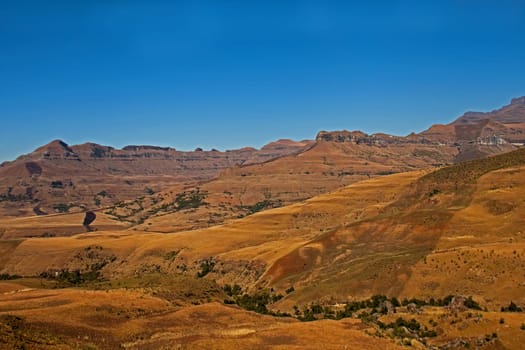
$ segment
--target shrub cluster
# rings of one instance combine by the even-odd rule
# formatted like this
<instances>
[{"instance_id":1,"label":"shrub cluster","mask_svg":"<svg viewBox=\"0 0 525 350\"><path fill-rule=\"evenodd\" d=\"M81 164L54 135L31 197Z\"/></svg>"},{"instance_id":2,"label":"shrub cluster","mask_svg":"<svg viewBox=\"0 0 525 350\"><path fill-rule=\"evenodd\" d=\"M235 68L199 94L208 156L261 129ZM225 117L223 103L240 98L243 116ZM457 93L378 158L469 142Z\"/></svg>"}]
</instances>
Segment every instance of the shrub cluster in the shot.
<instances>
[{"instance_id":1,"label":"shrub cluster","mask_svg":"<svg viewBox=\"0 0 525 350\"><path fill-rule=\"evenodd\" d=\"M522 308L518 306L512 301L511 301L509 305L510 306L505 307L501 307L501 312L522 312L523 310Z\"/></svg>"},{"instance_id":2,"label":"shrub cluster","mask_svg":"<svg viewBox=\"0 0 525 350\"><path fill-rule=\"evenodd\" d=\"M213 271L215 264L215 262L207 259L208 260L204 260L200 265L201 271L198 272L197 275L198 278L201 278Z\"/></svg>"},{"instance_id":3,"label":"shrub cluster","mask_svg":"<svg viewBox=\"0 0 525 350\"><path fill-rule=\"evenodd\" d=\"M277 312L270 311L267 307L268 305L274 303L283 298L283 295L279 294L274 294L272 290L264 290L258 291L253 294L243 293L242 289L239 285L235 284L232 286L227 284L222 288L231 299L225 299L224 304L235 304L247 310L263 314L281 317L291 317L291 315L287 313Z\"/></svg>"},{"instance_id":4,"label":"shrub cluster","mask_svg":"<svg viewBox=\"0 0 525 350\"><path fill-rule=\"evenodd\" d=\"M0 280L12 280L22 278L22 276L18 275L11 275L6 273L2 273L1 275L0 273Z\"/></svg>"}]
</instances>

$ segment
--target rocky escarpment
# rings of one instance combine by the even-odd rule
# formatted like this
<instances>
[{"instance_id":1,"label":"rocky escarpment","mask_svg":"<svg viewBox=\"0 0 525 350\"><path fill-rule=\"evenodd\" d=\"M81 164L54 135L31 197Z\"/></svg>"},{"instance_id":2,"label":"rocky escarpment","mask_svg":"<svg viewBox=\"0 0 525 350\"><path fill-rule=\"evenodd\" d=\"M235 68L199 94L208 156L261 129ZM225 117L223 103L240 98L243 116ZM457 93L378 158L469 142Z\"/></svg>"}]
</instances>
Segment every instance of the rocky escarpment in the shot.
<instances>
[{"instance_id":1,"label":"rocky escarpment","mask_svg":"<svg viewBox=\"0 0 525 350\"><path fill-rule=\"evenodd\" d=\"M479 143L478 138L485 138L496 137L500 139L499 144L508 143L520 145L525 144L525 96L513 99L510 104L489 112L467 112L452 122L446 125L436 125L418 134L433 141L444 142L455 142L463 144L472 143Z\"/></svg>"},{"instance_id":2,"label":"rocky escarpment","mask_svg":"<svg viewBox=\"0 0 525 350\"><path fill-rule=\"evenodd\" d=\"M309 142L278 141L259 150L249 147L221 152L215 149L211 150L179 151L173 148L144 145L131 145L118 149L108 146L91 143L71 146L61 140L55 140L29 154L21 156L13 162L5 162L0 165L0 212L10 215L31 214L36 213L32 208L42 208L37 212L61 212L75 210L93 209L149 194L175 186L190 186L214 178L221 170L240 166L246 163L253 164L263 163L282 156L299 152L307 146Z\"/></svg>"},{"instance_id":3,"label":"rocky escarpment","mask_svg":"<svg viewBox=\"0 0 525 350\"><path fill-rule=\"evenodd\" d=\"M341 131L335 131L331 132L323 131L319 132L316 137L316 141L335 142L347 142L356 144L373 145L387 145L410 144L438 144L426 138L415 134L411 134L406 137L397 136L380 133L369 135L361 131L351 131L343 130Z\"/></svg>"},{"instance_id":4,"label":"rocky escarpment","mask_svg":"<svg viewBox=\"0 0 525 350\"><path fill-rule=\"evenodd\" d=\"M447 125L434 125L428 129L418 134L413 133L404 137L379 133L370 135L360 131L335 131L331 132L323 131L318 133L316 140L322 142L349 143L359 145L379 146L396 145L420 145L453 146L457 147L456 162L477 159L510 151L525 144L525 96L513 99L510 104L489 112L468 112Z\"/></svg>"}]
</instances>

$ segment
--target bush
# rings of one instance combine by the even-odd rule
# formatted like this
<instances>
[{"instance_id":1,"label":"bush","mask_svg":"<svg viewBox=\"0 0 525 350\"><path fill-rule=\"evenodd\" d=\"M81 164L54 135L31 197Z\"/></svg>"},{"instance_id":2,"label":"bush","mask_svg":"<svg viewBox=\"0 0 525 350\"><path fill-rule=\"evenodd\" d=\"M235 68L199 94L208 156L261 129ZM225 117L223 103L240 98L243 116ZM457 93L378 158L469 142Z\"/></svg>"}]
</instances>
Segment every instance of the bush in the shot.
<instances>
[{"instance_id":1,"label":"bush","mask_svg":"<svg viewBox=\"0 0 525 350\"><path fill-rule=\"evenodd\" d=\"M272 294L273 290L261 290L252 295L247 293L241 294L242 290L240 286L236 284L232 286L227 284L223 288L223 289L227 295L233 298L233 300L227 299L223 302L226 304L235 304L247 310L279 317L291 317L289 313L284 313L279 311L275 312L268 310L267 305L271 304L279 300L283 297L281 294Z\"/></svg>"},{"instance_id":2,"label":"bush","mask_svg":"<svg viewBox=\"0 0 525 350\"><path fill-rule=\"evenodd\" d=\"M510 306L505 307L501 307L501 312L521 312L523 311L521 307L517 306L512 300L509 305Z\"/></svg>"},{"instance_id":3,"label":"bush","mask_svg":"<svg viewBox=\"0 0 525 350\"><path fill-rule=\"evenodd\" d=\"M228 296L232 297L240 295L242 292L242 288L237 284L235 284L232 286L228 284L226 284L223 288L224 291Z\"/></svg>"},{"instance_id":4,"label":"bush","mask_svg":"<svg viewBox=\"0 0 525 350\"><path fill-rule=\"evenodd\" d=\"M176 206L176 210L179 210L193 208L197 208L203 205L208 204L204 200L207 196L207 192L201 192L198 188L197 190L193 190L189 192L183 192L176 195L175 202Z\"/></svg>"},{"instance_id":5,"label":"bush","mask_svg":"<svg viewBox=\"0 0 525 350\"><path fill-rule=\"evenodd\" d=\"M475 301L473 299L470 295L465 301L464 304L464 306L470 309L478 310L482 310L479 304Z\"/></svg>"},{"instance_id":6,"label":"bush","mask_svg":"<svg viewBox=\"0 0 525 350\"><path fill-rule=\"evenodd\" d=\"M201 271L198 272L197 275L198 278L201 278L212 272L215 265L215 262L214 262L210 260L206 260L202 262L200 266L201 267Z\"/></svg>"},{"instance_id":7,"label":"bush","mask_svg":"<svg viewBox=\"0 0 525 350\"><path fill-rule=\"evenodd\" d=\"M66 284L77 285L87 282L94 281L98 279L100 275L99 271L90 271L83 273L78 270L68 271L70 270L61 270L55 273L49 272L44 272L40 274L40 277L45 278L51 279L55 279L58 281Z\"/></svg>"},{"instance_id":8,"label":"bush","mask_svg":"<svg viewBox=\"0 0 525 350\"><path fill-rule=\"evenodd\" d=\"M1 275L0 273L0 280L12 280L22 278L22 276L18 275L11 275L6 273L2 273Z\"/></svg>"},{"instance_id":9,"label":"bush","mask_svg":"<svg viewBox=\"0 0 525 350\"><path fill-rule=\"evenodd\" d=\"M65 213L69 212L70 207L71 206L63 203L60 203L55 205L54 204L53 209L57 212L61 213Z\"/></svg>"},{"instance_id":10,"label":"bush","mask_svg":"<svg viewBox=\"0 0 525 350\"><path fill-rule=\"evenodd\" d=\"M267 306L270 302L270 294L264 291L263 292L259 292L253 295L244 294L236 299L236 303L241 307L247 310L252 311L263 314L268 314L269 312Z\"/></svg>"},{"instance_id":11,"label":"bush","mask_svg":"<svg viewBox=\"0 0 525 350\"><path fill-rule=\"evenodd\" d=\"M60 189L64 188L64 186L62 182L63 181L52 181L51 183L51 187L54 188L60 188Z\"/></svg>"}]
</instances>

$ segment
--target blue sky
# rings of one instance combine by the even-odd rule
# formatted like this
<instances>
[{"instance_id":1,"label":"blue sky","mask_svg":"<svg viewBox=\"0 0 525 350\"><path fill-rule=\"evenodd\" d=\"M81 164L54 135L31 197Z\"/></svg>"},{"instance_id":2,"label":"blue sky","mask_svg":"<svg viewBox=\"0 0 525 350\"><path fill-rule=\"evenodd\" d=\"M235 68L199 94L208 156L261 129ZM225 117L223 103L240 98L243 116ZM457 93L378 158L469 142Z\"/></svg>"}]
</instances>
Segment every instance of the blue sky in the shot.
<instances>
[{"instance_id":1,"label":"blue sky","mask_svg":"<svg viewBox=\"0 0 525 350\"><path fill-rule=\"evenodd\" d=\"M319 130L360 129L369 133L380 131L402 135L423 130L434 123L448 123L467 110L492 110L525 93L523 62L525 58L525 2L508 0L404 1L170 1L13 1L3 1L0 7L0 161L12 159L56 138L75 144L91 141L118 147L130 144L152 144L190 150L196 147L230 149L248 145L258 147L277 138L312 139Z\"/></svg>"}]
</instances>

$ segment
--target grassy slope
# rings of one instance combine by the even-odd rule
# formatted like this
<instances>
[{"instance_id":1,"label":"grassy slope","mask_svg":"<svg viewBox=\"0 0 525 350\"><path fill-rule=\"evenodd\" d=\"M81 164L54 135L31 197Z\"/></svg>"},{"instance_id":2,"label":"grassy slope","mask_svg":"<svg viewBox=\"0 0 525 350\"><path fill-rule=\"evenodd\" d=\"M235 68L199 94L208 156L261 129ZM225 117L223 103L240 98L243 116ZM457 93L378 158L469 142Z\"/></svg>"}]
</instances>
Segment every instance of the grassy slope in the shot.
<instances>
[{"instance_id":1,"label":"grassy slope","mask_svg":"<svg viewBox=\"0 0 525 350\"><path fill-rule=\"evenodd\" d=\"M201 259L210 258L217 260L216 269L208 276L222 283L238 282L246 286L272 286L281 292L292 285L297 290L282 301L280 307L286 308L322 298L346 299L379 293L412 296L443 296L453 291L485 297L487 302L495 307L513 297L518 299L523 277L517 272L523 262L521 230L523 226L523 168L525 149L501 156L457 165L422 176L421 172L405 173L364 181L300 203L259 213L221 226L169 235L124 231L120 233L102 232L63 238L29 239L18 245L4 269L10 273L35 274L50 268L83 268L78 256L89 246L100 245L106 254L116 256L117 260L103 269L107 276L124 276L156 271L180 273L180 266L186 265L188 273L197 273ZM458 259L456 249L468 250L473 257L459 270L456 263L444 263L448 259ZM500 287L488 292L481 281L488 280ZM493 255L482 254L481 248L492 243ZM483 258L493 266L483 268L479 263ZM178 252L173 260L164 257L171 252ZM451 272L459 273L466 279L460 281ZM429 264L429 259L436 259L434 264ZM500 293L504 289L512 292Z\"/></svg>"},{"instance_id":2,"label":"grassy slope","mask_svg":"<svg viewBox=\"0 0 525 350\"><path fill-rule=\"evenodd\" d=\"M314 348L324 343L327 348L355 347L396 348L391 342L366 336L359 321L321 321L305 324L290 320L257 315L208 301L221 301L221 291L211 285L213 278L220 283L239 282L248 287L272 286L280 292L294 284L295 291L273 306L284 310L316 300L334 301L382 293L404 297L439 297L452 293L471 295L493 311L513 300L523 306L525 254L524 226L525 202L525 149L495 158L458 165L431 173L417 172L400 174L368 180L294 205L262 212L222 226L168 235L133 231L103 231L69 237L41 238L2 242L2 272L35 274L50 268L83 268L109 256L117 257L101 271L112 280L95 288L111 288L111 291L59 290L30 290L18 281L0 283L0 313L21 315L35 333L18 335L36 337L35 341L74 346L78 338L82 344L125 344L131 348L154 348L167 344L190 344L192 348L223 347L251 348L255 347ZM434 317L448 336L477 336L496 331L501 338L492 349L519 349L523 340L519 325L525 321L523 314L484 313L482 322L471 322L465 315L453 316L426 310L419 319ZM186 280L151 280L132 276L147 276L153 271L176 273L182 264L187 264ZM217 262L216 268L204 279L194 279L202 258L213 257ZM38 226L39 218L34 218L27 225ZM192 300L203 305L190 307ZM498 323L503 316L506 324Z\"/></svg>"},{"instance_id":3,"label":"grassy slope","mask_svg":"<svg viewBox=\"0 0 525 350\"><path fill-rule=\"evenodd\" d=\"M32 290L11 294L0 299L0 349L9 349L18 344L32 344L32 348L47 349L60 344L62 348L92 348L110 349L122 347L132 349L184 348L199 349L254 349L316 349L321 346L326 349L357 348L382 349L401 349L387 339L377 339L362 333L363 325L359 320L325 321L305 324L292 319L275 318L256 314L234 307L215 302L184 307L156 295L148 289L94 291L70 289L59 290ZM12 332L8 323L12 318L5 315L14 313L22 319L16 332Z\"/></svg>"}]
</instances>

